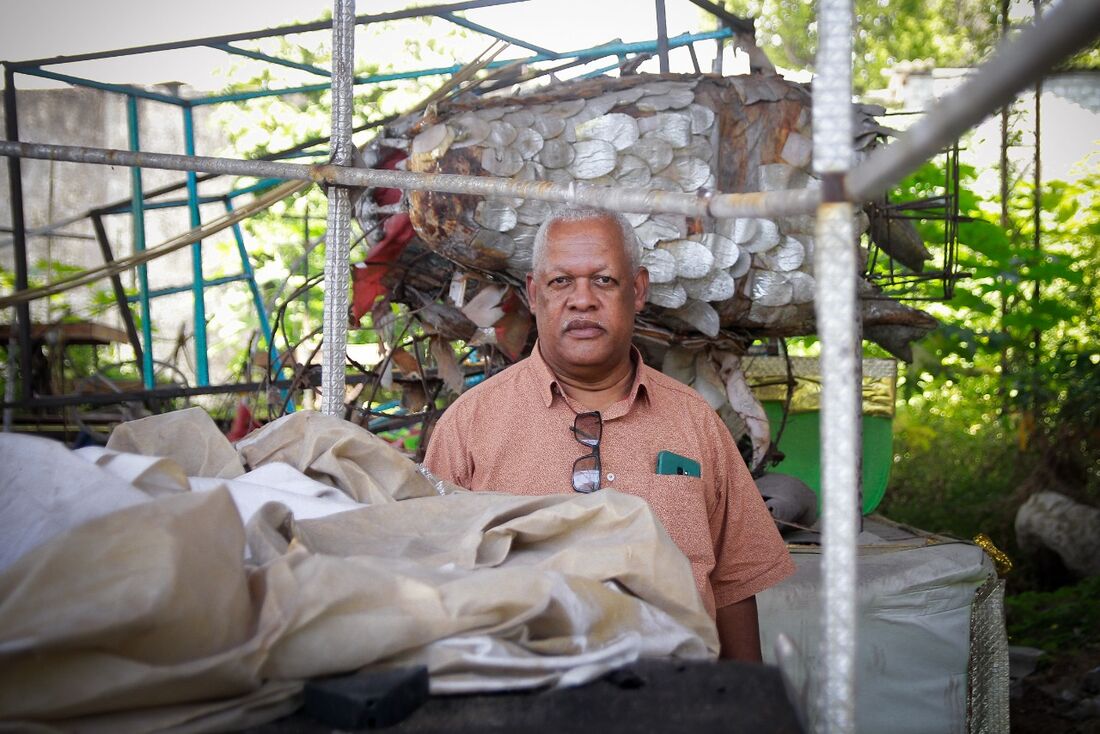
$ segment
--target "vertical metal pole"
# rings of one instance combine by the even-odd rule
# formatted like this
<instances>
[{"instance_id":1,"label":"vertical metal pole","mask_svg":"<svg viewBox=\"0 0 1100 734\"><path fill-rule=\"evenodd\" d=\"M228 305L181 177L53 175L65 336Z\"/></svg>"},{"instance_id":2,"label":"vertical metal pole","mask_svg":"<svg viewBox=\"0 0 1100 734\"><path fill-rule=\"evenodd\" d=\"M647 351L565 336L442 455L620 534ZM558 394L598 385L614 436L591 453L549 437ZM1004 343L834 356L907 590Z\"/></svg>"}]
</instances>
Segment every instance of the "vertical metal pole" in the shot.
<instances>
[{"instance_id":1,"label":"vertical metal pole","mask_svg":"<svg viewBox=\"0 0 1100 734\"><path fill-rule=\"evenodd\" d=\"M852 205L844 201L843 178L852 164L852 128L851 69L852 0L818 0L817 75L813 84L814 169L822 176L823 201L817 216L815 262L816 287L815 304L818 330L821 339L822 403L821 415L823 513L824 517L822 658L825 664L825 680L820 692L815 730L834 734L855 732L854 667L856 644L856 544L858 509L859 432L860 352L857 299L857 250Z\"/></svg>"},{"instance_id":2,"label":"vertical metal pole","mask_svg":"<svg viewBox=\"0 0 1100 734\"><path fill-rule=\"evenodd\" d=\"M1033 246L1037 265L1042 251L1041 240L1042 185L1041 128L1041 98L1043 85L1041 77L1036 83L1034 93L1034 133L1033 184ZM1042 331L1037 328L1032 331L1033 346L1031 354L1031 362L1033 367L1037 366L1041 357ZM1036 278L1033 283L1032 308L1038 308L1041 301L1040 279ZM1042 10L1041 0L1033 0L1034 24L1038 24L1041 20ZM1032 391L1032 410L1038 412L1038 389ZM1038 370L1032 370L1036 380L1034 387L1038 388Z\"/></svg>"},{"instance_id":3,"label":"vertical metal pole","mask_svg":"<svg viewBox=\"0 0 1100 734\"><path fill-rule=\"evenodd\" d=\"M15 381L17 345L15 332L13 329L10 333L7 348L7 358L4 395L4 402L8 404L4 407L2 419L2 432L7 433L12 432L13 426L14 409L10 404L15 398ZM13 317L17 314L13 308Z\"/></svg>"},{"instance_id":4,"label":"vertical metal pole","mask_svg":"<svg viewBox=\"0 0 1100 734\"><path fill-rule=\"evenodd\" d=\"M328 188L328 210L326 246L323 335L322 410L327 415L342 416L344 412L346 380L345 371L348 315L350 206L347 189L334 185ZM332 116L330 150L333 164L343 166L350 165L352 156L351 123L351 105L353 97L354 31L354 0L334 0L332 53L333 61L331 92Z\"/></svg>"},{"instance_id":5,"label":"vertical metal pole","mask_svg":"<svg viewBox=\"0 0 1100 734\"><path fill-rule=\"evenodd\" d=\"M664 0L655 0L656 8L657 42L657 46L660 68L660 73L665 74L669 73L670 69L669 62L669 47L667 30L666 13L665 4Z\"/></svg>"},{"instance_id":6,"label":"vertical metal pole","mask_svg":"<svg viewBox=\"0 0 1100 734\"><path fill-rule=\"evenodd\" d=\"M260 329L265 341L267 356L269 366L277 363L278 356L272 331L266 308L256 281L254 272L239 223L234 223L232 229L242 265L242 272L247 276L247 280L256 311ZM279 391L287 408L287 412L295 412L294 403L288 399L286 389ZM233 209L232 201L228 196L223 199L227 212L231 213Z\"/></svg>"},{"instance_id":7,"label":"vertical metal pole","mask_svg":"<svg viewBox=\"0 0 1100 734\"><path fill-rule=\"evenodd\" d=\"M261 294L255 279L255 275L250 261L250 257L245 246L243 235L239 223L232 224L232 229L242 266L242 271L247 277L247 281L257 314L260 328L268 351L269 359L274 360L275 356L275 346L271 328ZM227 212L233 212L232 201L227 197L223 200Z\"/></svg>"},{"instance_id":8,"label":"vertical metal pole","mask_svg":"<svg viewBox=\"0 0 1100 734\"><path fill-rule=\"evenodd\" d=\"M1001 131L999 167L1000 175L1000 226L1007 235L1010 230L1009 191L1010 185L1009 154L1010 140L1010 109L1015 102L1008 102L1001 110ZM1001 375L998 388L1002 413L1007 414L1009 409L1008 392L1006 388L1010 374L1011 349L1006 346L1000 352ZM1000 289L999 318L999 329L1005 345L1009 343L1006 319L1009 308L1008 288L1004 287ZM1010 0L1001 0L1001 15L1000 42L1005 43L1008 35L1009 23ZM1004 273L996 278L1005 285L1011 273Z\"/></svg>"},{"instance_id":9,"label":"vertical metal pole","mask_svg":"<svg viewBox=\"0 0 1100 734\"><path fill-rule=\"evenodd\" d=\"M134 322L132 313L119 274L111 274L110 279L115 299L127 334L135 355L135 361L139 371L144 378L145 370L143 357L144 351ZM96 239L105 263L109 265L114 261L113 252L100 214L94 212L91 217Z\"/></svg>"},{"instance_id":10,"label":"vertical metal pole","mask_svg":"<svg viewBox=\"0 0 1100 734\"><path fill-rule=\"evenodd\" d=\"M310 209L308 203L306 203L303 221L303 245L302 268L303 282L309 279L309 258L310 236ZM310 299L310 293L308 288L302 296L302 304L304 314L308 319ZM303 324L303 331L308 333L308 325Z\"/></svg>"},{"instance_id":11,"label":"vertical metal pole","mask_svg":"<svg viewBox=\"0 0 1100 734\"><path fill-rule=\"evenodd\" d=\"M9 158L8 163L15 271L15 291L22 291L28 288L28 267L21 170L21 158ZM29 400L33 397L31 325L30 303L22 303L14 307L18 328L19 356L22 400ZM18 142L19 138L14 70L5 64L4 85L5 130L7 141ZM11 381L15 375L9 374L7 380Z\"/></svg>"},{"instance_id":12,"label":"vertical metal pole","mask_svg":"<svg viewBox=\"0 0 1100 734\"><path fill-rule=\"evenodd\" d=\"M138 270L139 300L141 307L141 326L144 348L141 353L143 382L145 389L153 389L155 385L153 356L152 318L150 304L148 274L146 265L139 265ZM131 167L131 205L134 251L140 252L145 250L145 230L144 213L145 209L141 167ZM130 151L140 151L140 137L137 98L131 95L127 99L127 113L129 140Z\"/></svg>"},{"instance_id":13,"label":"vertical metal pole","mask_svg":"<svg viewBox=\"0 0 1100 734\"><path fill-rule=\"evenodd\" d=\"M191 246L192 262L192 292L194 304L193 309L197 383L201 386L209 386L208 350L207 345L206 318L204 296L205 285L203 271L202 242L198 241ZM188 172L186 177L191 228L201 227L201 218L199 208L196 173ZM195 156L195 147L193 115L191 106L183 106L183 113L185 155Z\"/></svg>"}]
</instances>

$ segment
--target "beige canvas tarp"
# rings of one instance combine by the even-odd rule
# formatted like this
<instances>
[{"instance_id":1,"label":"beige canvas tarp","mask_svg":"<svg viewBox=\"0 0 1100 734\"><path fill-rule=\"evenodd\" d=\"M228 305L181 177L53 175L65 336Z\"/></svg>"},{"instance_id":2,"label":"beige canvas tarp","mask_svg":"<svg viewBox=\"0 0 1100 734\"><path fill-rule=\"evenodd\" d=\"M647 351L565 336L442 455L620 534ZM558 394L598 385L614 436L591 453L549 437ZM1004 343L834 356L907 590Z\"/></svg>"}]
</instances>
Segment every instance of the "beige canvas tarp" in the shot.
<instances>
[{"instance_id":1,"label":"beige canvas tarp","mask_svg":"<svg viewBox=\"0 0 1100 734\"><path fill-rule=\"evenodd\" d=\"M456 491L443 495L407 461L371 434L337 419L301 412L269 425L233 449L204 412L194 409L126 424L118 429L108 448L73 452L42 438L0 436L0 719L86 731L149 730L203 731L230 728L273 718L293 709L303 679L373 665L428 664L434 693L577 684L639 656L714 657L718 646L715 630L697 595L688 564L643 501L613 492L536 497Z\"/></svg>"}]
</instances>

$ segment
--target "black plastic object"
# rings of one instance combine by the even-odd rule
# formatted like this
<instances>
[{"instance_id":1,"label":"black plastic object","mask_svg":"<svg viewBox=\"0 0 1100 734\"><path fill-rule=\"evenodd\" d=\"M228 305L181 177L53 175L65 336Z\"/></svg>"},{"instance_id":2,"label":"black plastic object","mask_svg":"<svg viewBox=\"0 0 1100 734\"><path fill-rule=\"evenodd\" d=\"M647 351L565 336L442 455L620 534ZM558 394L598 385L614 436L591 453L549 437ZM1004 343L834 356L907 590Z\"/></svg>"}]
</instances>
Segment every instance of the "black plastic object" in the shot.
<instances>
[{"instance_id":1,"label":"black plastic object","mask_svg":"<svg viewBox=\"0 0 1100 734\"><path fill-rule=\"evenodd\" d=\"M373 729L390 726L404 720L429 698L429 678L426 666L367 672L351 675L310 680L304 687L304 714L326 725L343 730Z\"/></svg>"}]
</instances>

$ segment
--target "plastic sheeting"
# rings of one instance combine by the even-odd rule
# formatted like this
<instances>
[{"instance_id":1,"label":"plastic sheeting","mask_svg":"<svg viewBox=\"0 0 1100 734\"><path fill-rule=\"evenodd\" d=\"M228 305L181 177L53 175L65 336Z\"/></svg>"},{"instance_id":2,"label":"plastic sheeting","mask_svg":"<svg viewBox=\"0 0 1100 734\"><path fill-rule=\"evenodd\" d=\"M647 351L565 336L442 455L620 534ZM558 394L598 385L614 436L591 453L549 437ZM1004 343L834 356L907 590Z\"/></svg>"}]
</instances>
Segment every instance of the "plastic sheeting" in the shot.
<instances>
[{"instance_id":1,"label":"plastic sheeting","mask_svg":"<svg viewBox=\"0 0 1100 734\"><path fill-rule=\"evenodd\" d=\"M993 574L993 564L978 546L942 537L919 536L869 519L859 539L857 590L856 731L925 734L968 732L967 718L971 617L976 592ZM789 675L804 711L814 699L820 680L821 588L820 553L808 550L792 553L797 569L794 576L757 596L765 662L775 662L775 641L781 633L791 640L798 653L784 663L784 674Z\"/></svg>"},{"instance_id":2,"label":"plastic sheeting","mask_svg":"<svg viewBox=\"0 0 1100 734\"><path fill-rule=\"evenodd\" d=\"M102 451L71 452L51 440L0 436L0 722L33 722L82 731L198 731L233 729L275 718L294 708L303 679L376 665L427 664L434 692L467 692L581 683L644 655L705 659L717 654L717 634L699 599L688 563L642 500L615 492L537 497L459 492L444 496L381 440L340 419L299 412L270 425L232 449L200 409L130 423L112 442L169 458ZM189 477L181 467L207 474Z\"/></svg>"}]
</instances>

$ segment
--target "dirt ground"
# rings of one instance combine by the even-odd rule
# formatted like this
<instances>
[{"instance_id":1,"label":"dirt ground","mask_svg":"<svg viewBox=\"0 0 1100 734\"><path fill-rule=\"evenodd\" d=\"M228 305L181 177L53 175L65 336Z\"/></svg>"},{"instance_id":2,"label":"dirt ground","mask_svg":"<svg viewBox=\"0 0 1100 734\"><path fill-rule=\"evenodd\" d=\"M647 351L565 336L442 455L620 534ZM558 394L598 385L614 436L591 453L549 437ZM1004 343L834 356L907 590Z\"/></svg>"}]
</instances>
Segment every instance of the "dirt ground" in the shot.
<instances>
[{"instance_id":1,"label":"dirt ground","mask_svg":"<svg viewBox=\"0 0 1100 734\"><path fill-rule=\"evenodd\" d=\"M1100 665L1100 645L1055 656L1022 681L1020 689L1013 697L1010 704L1011 729L1014 734L1100 734L1100 680L1086 682L1086 674Z\"/></svg>"}]
</instances>

